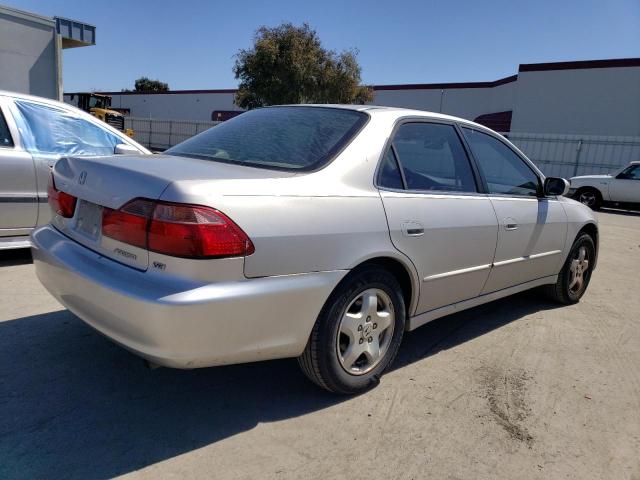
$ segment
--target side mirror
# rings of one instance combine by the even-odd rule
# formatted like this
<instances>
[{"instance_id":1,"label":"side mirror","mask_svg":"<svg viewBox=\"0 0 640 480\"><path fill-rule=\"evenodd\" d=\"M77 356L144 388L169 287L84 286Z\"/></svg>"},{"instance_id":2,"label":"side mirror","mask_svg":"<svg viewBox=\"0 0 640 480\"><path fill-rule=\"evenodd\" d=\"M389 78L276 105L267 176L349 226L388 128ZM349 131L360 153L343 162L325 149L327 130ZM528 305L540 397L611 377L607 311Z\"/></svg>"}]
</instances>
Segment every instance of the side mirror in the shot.
<instances>
[{"instance_id":1,"label":"side mirror","mask_svg":"<svg viewBox=\"0 0 640 480\"><path fill-rule=\"evenodd\" d=\"M140 151L134 147L130 145L126 144L117 144L114 149L114 154L118 155L125 154L140 154Z\"/></svg>"},{"instance_id":2,"label":"side mirror","mask_svg":"<svg viewBox=\"0 0 640 480\"><path fill-rule=\"evenodd\" d=\"M623 171L623 172L620 173L614 178L619 179L629 179L629 175L628 173Z\"/></svg>"},{"instance_id":3,"label":"side mirror","mask_svg":"<svg viewBox=\"0 0 640 480\"><path fill-rule=\"evenodd\" d=\"M550 177L546 177L544 183L544 192L545 196L558 196L556 195L564 196L569 192L570 186L569 182L565 178Z\"/></svg>"}]
</instances>

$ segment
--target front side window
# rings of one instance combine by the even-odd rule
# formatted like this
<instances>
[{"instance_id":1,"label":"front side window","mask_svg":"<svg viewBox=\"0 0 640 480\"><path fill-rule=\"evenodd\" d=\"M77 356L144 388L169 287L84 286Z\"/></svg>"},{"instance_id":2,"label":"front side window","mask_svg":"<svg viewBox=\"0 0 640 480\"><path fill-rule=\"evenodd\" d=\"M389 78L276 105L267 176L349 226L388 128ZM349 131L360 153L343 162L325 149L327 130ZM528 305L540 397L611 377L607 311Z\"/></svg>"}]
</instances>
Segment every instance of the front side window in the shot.
<instances>
[{"instance_id":1,"label":"front side window","mask_svg":"<svg viewBox=\"0 0 640 480\"><path fill-rule=\"evenodd\" d=\"M14 145L8 126L4 117L2 111L0 111L0 147L13 147Z\"/></svg>"},{"instance_id":2,"label":"front side window","mask_svg":"<svg viewBox=\"0 0 640 480\"><path fill-rule=\"evenodd\" d=\"M462 129L475 159L487 182L489 193L522 196L528 196L537 197L539 189L539 178L528 165L512 150L506 144L487 134L468 128Z\"/></svg>"},{"instance_id":3,"label":"front side window","mask_svg":"<svg viewBox=\"0 0 640 480\"><path fill-rule=\"evenodd\" d=\"M124 143L119 137L96 125L65 110L40 104L16 100L15 104L24 121L23 134L25 149L34 154L73 155L112 155L117 144Z\"/></svg>"},{"instance_id":4,"label":"front side window","mask_svg":"<svg viewBox=\"0 0 640 480\"><path fill-rule=\"evenodd\" d=\"M399 127L394 137L392 144L398 157L406 182L406 188L412 190L424 190L462 192L476 192L476 186L471 166L453 125L422 123L406 123Z\"/></svg>"},{"instance_id":5,"label":"front side window","mask_svg":"<svg viewBox=\"0 0 640 480\"><path fill-rule=\"evenodd\" d=\"M319 168L327 164L339 150L355 136L366 122L368 118L367 114L355 110L321 107L269 107L246 112L195 136L167 150L168 154L241 165L295 171L307 171Z\"/></svg>"}]
</instances>

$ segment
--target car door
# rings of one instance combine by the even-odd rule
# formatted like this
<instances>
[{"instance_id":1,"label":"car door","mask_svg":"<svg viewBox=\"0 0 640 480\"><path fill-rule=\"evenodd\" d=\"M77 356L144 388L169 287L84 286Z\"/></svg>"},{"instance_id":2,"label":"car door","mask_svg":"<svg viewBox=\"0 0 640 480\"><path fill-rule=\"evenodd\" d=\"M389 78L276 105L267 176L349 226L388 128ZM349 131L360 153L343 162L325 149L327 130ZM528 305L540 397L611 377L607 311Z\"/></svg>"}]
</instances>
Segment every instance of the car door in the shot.
<instances>
[{"instance_id":1,"label":"car door","mask_svg":"<svg viewBox=\"0 0 640 480\"><path fill-rule=\"evenodd\" d=\"M497 235L497 220L489 199L478 191L478 176L466 153L457 128L454 124L407 120L397 126L380 165L377 181L387 218L392 242L397 249L407 255L415 265L422 281L416 315L479 295L488 277L495 250Z\"/></svg>"},{"instance_id":2,"label":"car door","mask_svg":"<svg viewBox=\"0 0 640 480\"><path fill-rule=\"evenodd\" d=\"M610 183L609 189L611 200L616 202L635 203L640 203L640 165L636 164L628 167L615 177Z\"/></svg>"},{"instance_id":3,"label":"car door","mask_svg":"<svg viewBox=\"0 0 640 480\"><path fill-rule=\"evenodd\" d=\"M31 155L22 149L13 120L6 106L6 99L0 98L0 236L13 236L24 235L36 225L38 210L38 199L34 163Z\"/></svg>"},{"instance_id":4,"label":"car door","mask_svg":"<svg viewBox=\"0 0 640 480\"><path fill-rule=\"evenodd\" d=\"M532 165L500 138L484 131L463 127L462 131L479 169L499 223L497 246L491 272L482 293L488 293L537 279L557 274L562 264L562 255L567 232L567 219L564 209L556 197L546 198L542 196L542 183L540 175Z\"/></svg>"}]
</instances>

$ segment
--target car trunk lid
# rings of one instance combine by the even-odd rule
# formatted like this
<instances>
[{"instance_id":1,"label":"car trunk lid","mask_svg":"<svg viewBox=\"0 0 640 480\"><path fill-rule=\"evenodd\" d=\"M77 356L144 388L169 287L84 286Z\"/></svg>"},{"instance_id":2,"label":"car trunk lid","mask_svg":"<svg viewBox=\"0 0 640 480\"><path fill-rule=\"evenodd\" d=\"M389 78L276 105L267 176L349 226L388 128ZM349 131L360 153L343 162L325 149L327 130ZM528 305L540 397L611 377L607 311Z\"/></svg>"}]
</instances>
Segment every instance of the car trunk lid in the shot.
<instances>
[{"instance_id":1,"label":"car trunk lid","mask_svg":"<svg viewBox=\"0 0 640 480\"><path fill-rule=\"evenodd\" d=\"M64 158L56 163L53 174L56 188L78 198L74 216L68 219L55 214L52 223L64 233L78 242L107 257L141 270L147 270L149 263L149 251L102 235L102 215L105 208L116 210L136 198L159 199L166 188L173 182L196 180L258 179L292 175L287 173L167 155L120 155L109 157L76 157Z\"/></svg>"}]
</instances>

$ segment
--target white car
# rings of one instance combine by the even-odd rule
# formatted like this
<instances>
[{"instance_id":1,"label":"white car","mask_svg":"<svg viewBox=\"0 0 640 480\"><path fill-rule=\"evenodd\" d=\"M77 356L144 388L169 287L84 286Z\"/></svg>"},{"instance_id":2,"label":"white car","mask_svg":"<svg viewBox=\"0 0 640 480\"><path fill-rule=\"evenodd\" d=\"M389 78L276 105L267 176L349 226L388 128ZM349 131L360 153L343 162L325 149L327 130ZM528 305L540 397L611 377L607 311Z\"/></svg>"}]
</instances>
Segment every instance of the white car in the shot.
<instances>
[{"instance_id":1,"label":"white car","mask_svg":"<svg viewBox=\"0 0 640 480\"><path fill-rule=\"evenodd\" d=\"M76 157L119 154L151 154L148 150L124 134L96 118L72 106L45 98L0 91L0 249L25 248L30 246L28 234L36 227L48 223L52 217L47 202L47 188L51 167L61 158L69 156Z\"/></svg>"},{"instance_id":2,"label":"white car","mask_svg":"<svg viewBox=\"0 0 640 480\"><path fill-rule=\"evenodd\" d=\"M553 299L566 304L578 302L585 292L597 259L598 235L596 218L589 208L566 197L568 181L546 177L512 144L488 128L465 120L435 113L371 106L306 106L273 107L251 110L154 156L71 157L60 160L52 171L50 202L55 212L51 223L32 233L34 264L41 283L69 310L109 338L159 366L193 368L297 356L303 371L313 382L333 392L356 393L376 384L395 356L404 333L437 318L534 287L545 286Z\"/></svg>"},{"instance_id":3,"label":"white car","mask_svg":"<svg viewBox=\"0 0 640 480\"><path fill-rule=\"evenodd\" d=\"M611 174L578 176L570 179L571 188L569 194L582 203L596 210L603 206L612 206L634 208L640 208L640 161L635 161Z\"/></svg>"}]
</instances>

